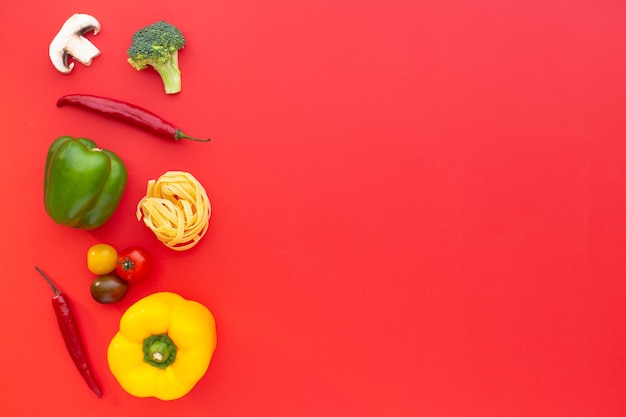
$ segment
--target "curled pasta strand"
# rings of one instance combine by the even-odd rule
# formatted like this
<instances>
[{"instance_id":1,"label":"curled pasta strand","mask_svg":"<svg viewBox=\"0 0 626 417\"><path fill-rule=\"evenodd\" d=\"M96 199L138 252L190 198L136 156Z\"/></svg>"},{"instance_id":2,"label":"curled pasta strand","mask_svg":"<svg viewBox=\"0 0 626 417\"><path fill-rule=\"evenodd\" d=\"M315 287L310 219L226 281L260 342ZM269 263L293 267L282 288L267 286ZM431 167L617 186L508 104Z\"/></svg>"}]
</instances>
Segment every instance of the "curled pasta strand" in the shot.
<instances>
[{"instance_id":1,"label":"curled pasta strand","mask_svg":"<svg viewBox=\"0 0 626 417\"><path fill-rule=\"evenodd\" d=\"M136 214L138 220L143 220L144 224L153 231L157 239L173 250L180 251L189 249L197 244L207 231L211 214L211 205L205 189L196 178L188 172L180 171L168 171L156 180L148 180L146 195L138 202Z\"/></svg>"}]
</instances>

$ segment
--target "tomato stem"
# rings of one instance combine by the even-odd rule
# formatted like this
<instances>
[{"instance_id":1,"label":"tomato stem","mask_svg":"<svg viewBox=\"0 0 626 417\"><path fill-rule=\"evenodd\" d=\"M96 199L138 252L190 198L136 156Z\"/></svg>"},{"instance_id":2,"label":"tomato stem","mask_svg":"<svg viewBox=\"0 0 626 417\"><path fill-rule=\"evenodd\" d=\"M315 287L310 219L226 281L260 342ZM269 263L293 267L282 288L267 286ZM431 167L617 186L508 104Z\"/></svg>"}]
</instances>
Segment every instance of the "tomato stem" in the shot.
<instances>
[{"instance_id":1,"label":"tomato stem","mask_svg":"<svg viewBox=\"0 0 626 417\"><path fill-rule=\"evenodd\" d=\"M130 257L125 257L125 259L119 263L124 271L132 271L135 265L134 263Z\"/></svg>"}]
</instances>

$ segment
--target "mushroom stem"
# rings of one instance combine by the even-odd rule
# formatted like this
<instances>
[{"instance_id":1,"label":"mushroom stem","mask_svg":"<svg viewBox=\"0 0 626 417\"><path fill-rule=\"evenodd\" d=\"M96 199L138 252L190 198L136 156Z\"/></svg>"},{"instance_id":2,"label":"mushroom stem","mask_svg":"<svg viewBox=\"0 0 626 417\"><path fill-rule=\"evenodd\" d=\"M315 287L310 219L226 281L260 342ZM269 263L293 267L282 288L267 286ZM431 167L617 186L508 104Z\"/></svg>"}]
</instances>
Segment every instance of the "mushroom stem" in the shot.
<instances>
[{"instance_id":1,"label":"mushroom stem","mask_svg":"<svg viewBox=\"0 0 626 417\"><path fill-rule=\"evenodd\" d=\"M81 36L77 36L69 39L66 45L66 49L67 53L82 64L87 66L91 65L93 59L99 55L100 55L101 51L87 39Z\"/></svg>"}]
</instances>

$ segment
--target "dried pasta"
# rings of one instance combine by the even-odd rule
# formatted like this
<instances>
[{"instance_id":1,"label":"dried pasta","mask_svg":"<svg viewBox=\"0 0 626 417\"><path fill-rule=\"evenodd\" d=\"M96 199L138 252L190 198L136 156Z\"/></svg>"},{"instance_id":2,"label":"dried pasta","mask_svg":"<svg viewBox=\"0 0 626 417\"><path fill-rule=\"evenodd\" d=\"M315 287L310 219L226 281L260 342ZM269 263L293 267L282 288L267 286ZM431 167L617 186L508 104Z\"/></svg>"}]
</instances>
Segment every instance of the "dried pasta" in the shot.
<instances>
[{"instance_id":1,"label":"dried pasta","mask_svg":"<svg viewBox=\"0 0 626 417\"><path fill-rule=\"evenodd\" d=\"M206 192L202 185L190 173L182 171L168 171L156 180L148 180L146 195L138 202L136 214L138 220L143 220L146 226L152 230L158 239L168 247L177 251L183 251L191 248L197 244L207 231L211 214L211 205Z\"/></svg>"}]
</instances>

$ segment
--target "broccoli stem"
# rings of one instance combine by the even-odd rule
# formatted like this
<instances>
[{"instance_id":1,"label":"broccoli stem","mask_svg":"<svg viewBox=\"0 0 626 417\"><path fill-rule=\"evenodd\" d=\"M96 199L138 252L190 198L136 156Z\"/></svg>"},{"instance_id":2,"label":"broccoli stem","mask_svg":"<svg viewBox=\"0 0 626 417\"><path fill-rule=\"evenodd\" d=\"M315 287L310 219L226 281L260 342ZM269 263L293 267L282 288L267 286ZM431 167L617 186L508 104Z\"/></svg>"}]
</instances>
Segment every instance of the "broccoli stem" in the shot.
<instances>
[{"instance_id":1,"label":"broccoli stem","mask_svg":"<svg viewBox=\"0 0 626 417\"><path fill-rule=\"evenodd\" d=\"M153 68L159 73L162 79L164 86L166 94L175 94L181 92L181 74L179 68L173 62L166 64L161 65L159 64L153 64Z\"/></svg>"}]
</instances>

